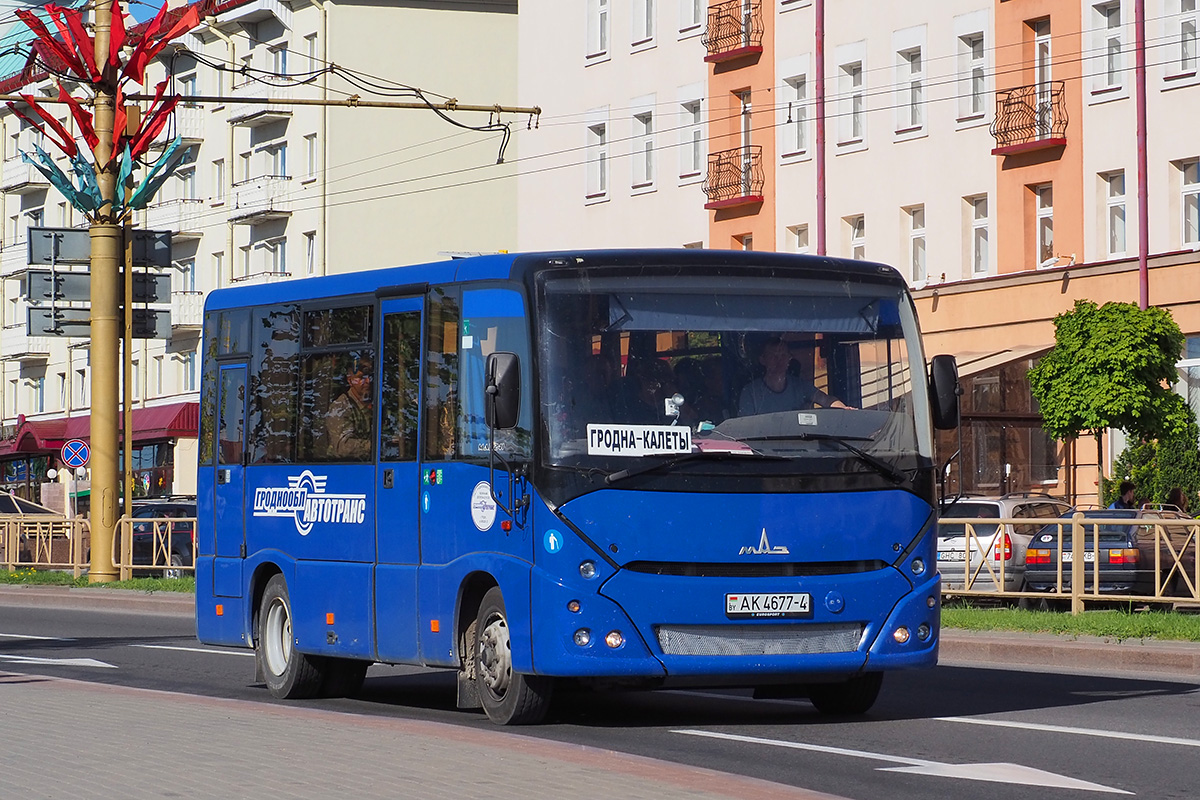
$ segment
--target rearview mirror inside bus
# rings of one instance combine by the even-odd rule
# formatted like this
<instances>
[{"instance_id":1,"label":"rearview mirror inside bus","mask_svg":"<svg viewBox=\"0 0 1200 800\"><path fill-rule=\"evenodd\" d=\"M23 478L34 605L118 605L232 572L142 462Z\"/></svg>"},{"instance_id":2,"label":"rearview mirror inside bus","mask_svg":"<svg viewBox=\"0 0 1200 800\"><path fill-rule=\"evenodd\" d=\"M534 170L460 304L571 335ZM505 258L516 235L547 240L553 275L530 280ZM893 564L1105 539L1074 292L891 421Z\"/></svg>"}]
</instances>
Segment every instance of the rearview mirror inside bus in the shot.
<instances>
[{"instance_id":1,"label":"rearview mirror inside bus","mask_svg":"<svg viewBox=\"0 0 1200 800\"><path fill-rule=\"evenodd\" d=\"M520 377L519 360L516 354L509 352L496 352L488 356L486 367L485 392L485 409L487 425L495 429L511 429L517 425L520 406Z\"/></svg>"},{"instance_id":2,"label":"rearview mirror inside bus","mask_svg":"<svg viewBox=\"0 0 1200 800\"><path fill-rule=\"evenodd\" d=\"M957 365L955 357L951 355L938 355L931 358L930 373L930 390L933 422L936 429L949 430L959 426L959 397L961 390L959 385Z\"/></svg>"}]
</instances>

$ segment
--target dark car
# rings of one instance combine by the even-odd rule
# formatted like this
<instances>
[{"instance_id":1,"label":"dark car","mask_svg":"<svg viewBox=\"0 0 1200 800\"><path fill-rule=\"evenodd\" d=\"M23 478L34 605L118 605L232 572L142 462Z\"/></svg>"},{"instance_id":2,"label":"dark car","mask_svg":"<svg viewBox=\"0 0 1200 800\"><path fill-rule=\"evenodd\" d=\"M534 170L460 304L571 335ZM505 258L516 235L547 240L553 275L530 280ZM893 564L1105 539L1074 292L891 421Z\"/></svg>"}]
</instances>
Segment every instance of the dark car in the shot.
<instances>
[{"instance_id":1,"label":"dark car","mask_svg":"<svg viewBox=\"0 0 1200 800\"><path fill-rule=\"evenodd\" d=\"M167 498L134 502L132 516L132 564L138 567L145 565L163 569L163 577L180 577L183 572L181 567L194 567L196 502L192 498Z\"/></svg>"},{"instance_id":2,"label":"dark car","mask_svg":"<svg viewBox=\"0 0 1200 800\"><path fill-rule=\"evenodd\" d=\"M1189 595L1194 594L1183 575L1194 575L1196 547L1195 527L1178 524L1162 526L1161 522L1189 520L1181 512L1162 509L1097 509L1084 511L1084 539L1082 545L1084 564L1084 589L1102 594L1130 594L1155 595L1157 586L1163 595ZM1026 580L1033 591L1056 591L1061 563L1062 592L1069 592L1072 582L1073 535L1071 525L1063 523L1061 535L1061 559L1059 524L1048 524L1033 537L1026 551ZM1099 585L1095 584L1097 561L1099 565Z\"/></svg>"}]
</instances>

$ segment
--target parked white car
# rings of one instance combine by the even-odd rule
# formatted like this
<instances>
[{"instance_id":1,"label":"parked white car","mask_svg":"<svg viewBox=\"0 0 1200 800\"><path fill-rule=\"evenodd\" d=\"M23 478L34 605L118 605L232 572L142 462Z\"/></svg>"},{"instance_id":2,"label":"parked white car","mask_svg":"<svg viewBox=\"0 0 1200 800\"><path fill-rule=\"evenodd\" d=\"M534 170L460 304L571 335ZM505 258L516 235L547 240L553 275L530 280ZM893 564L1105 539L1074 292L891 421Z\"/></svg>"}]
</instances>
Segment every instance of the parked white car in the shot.
<instances>
[{"instance_id":1,"label":"parked white car","mask_svg":"<svg viewBox=\"0 0 1200 800\"><path fill-rule=\"evenodd\" d=\"M1066 501L1046 495L1020 493L994 497L965 495L944 500L939 509L937 561L944 591L964 590L979 591L1028 591L1025 579L1026 550L1032 537L1050 520L1068 517L1073 508ZM995 519L1031 519L1030 523L989 524L985 523L971 524L953 521L978 518Z\"/></svg>"}]
</instances>

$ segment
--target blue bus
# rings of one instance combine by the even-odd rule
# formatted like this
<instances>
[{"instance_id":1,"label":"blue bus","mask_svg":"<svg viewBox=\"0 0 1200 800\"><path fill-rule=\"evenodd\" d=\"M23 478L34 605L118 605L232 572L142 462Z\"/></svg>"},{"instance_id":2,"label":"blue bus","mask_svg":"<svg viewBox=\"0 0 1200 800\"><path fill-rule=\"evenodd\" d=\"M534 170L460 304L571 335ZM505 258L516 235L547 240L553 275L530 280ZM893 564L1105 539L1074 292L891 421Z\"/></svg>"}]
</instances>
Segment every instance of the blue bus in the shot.
<instances>
[{"instance_id":1,"label":"blue bus","mask_svg":"<svg viewBox=\"0 0 1200 800\"><path fill-rule=\"evenodd\" d=\"M257 678L278 699L344 695L358 691L372 662L456 669L459 707L482 710L499 725L542 720L556 687L753 687L758 696L805 696L825 714L864 714L876 700L884 671L936 664L940 613L936 545L933 430L958 424L957 372L951 356L925 361L914 307L901 275L881 264L769 253L679 249L502 254L213 291L204 312L197 514L197 630L201 642L254 648Z\"/></svg>"}]
</instances>

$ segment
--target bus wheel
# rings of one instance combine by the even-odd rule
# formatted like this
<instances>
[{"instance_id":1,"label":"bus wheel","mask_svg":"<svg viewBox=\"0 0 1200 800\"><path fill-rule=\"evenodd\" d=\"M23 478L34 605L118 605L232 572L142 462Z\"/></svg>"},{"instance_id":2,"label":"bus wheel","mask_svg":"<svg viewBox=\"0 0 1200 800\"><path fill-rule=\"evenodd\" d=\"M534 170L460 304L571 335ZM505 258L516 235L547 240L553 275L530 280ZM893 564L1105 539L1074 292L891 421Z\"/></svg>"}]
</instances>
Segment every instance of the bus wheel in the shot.
<instances>
[{"instance_id":1,"label":"bus wheel","mask_svg":"<svg viewBox=\"0 0 1200 800\"><path fill-rule=\"evenodd\" d=\"M324 676L323 662L295 651L289 595L284 576L276 574L268 582L261 601L258 619L258 633L255 644L256 655L268 689L274 697L282 699L301 699L314 697L320 689Z\"/></svg>"},{"instance_id":2,"label":"bus wheel","mask_svg":"<svg viewBox=\"0 0 1200 800\"><path fill-rule=\"evenodd\" d=\"M858 715L866 713L875 703L882 685L883 672L871 672L855 676L842 683L822 684L815 684L809 687L809 699L819 712L829 715Z\"/></svg>"},{"instance_id":3,"label":"bus wheel","mask_svg":"<svg viewBox=\"0 0 1200 800\"><path fill-rule=\"evenodd\" d=\"M512 668L510 633L502 593L498 587L492 587L484 597L478 615L475 651L475 678L482 707L491 721L502 725L533 724L542 720L548 711L553 685L551 678L515 673Z\"/></svg>"}]
</instances>

